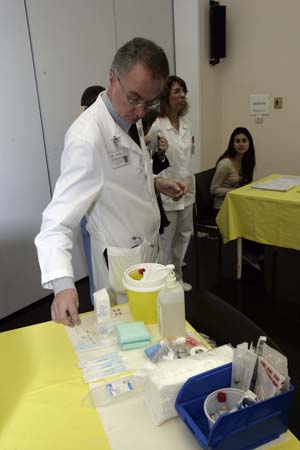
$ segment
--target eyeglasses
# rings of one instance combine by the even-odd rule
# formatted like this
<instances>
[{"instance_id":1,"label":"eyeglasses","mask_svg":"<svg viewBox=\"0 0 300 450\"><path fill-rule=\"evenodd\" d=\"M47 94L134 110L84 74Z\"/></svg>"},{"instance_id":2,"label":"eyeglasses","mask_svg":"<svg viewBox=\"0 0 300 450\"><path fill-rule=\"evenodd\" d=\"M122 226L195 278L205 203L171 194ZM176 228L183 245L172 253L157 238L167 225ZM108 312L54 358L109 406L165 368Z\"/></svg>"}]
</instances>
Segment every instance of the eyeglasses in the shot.
<instances>
[{"instance_id":1,"label":"eyeglasses","mask_svg":"<svg viewBox=\"0 0 300 450\"><path fill-rule=\"evenodd\" d=\"M133 98L126 90L123 85L119 77L117 75L117 79L126 97L128 104L129 104L136 107L143 107L148 110L153 110L157 109L160 105L160 103L159 99L155 99L154 101L146 101L142 99Z\"/></svg>"},{"instance_id":2,"label":"eyeglasses","mask_svg":"<svg viewBox=\"0 0 300 450\"><path fill-rule=\"evenodd\" d=\"M180 96L178 95L184 94L186 96L188 93L188 91L183 88L177 88L172 90L171 89L170 94L177 96Z\"/></svg>"}]
</instances>

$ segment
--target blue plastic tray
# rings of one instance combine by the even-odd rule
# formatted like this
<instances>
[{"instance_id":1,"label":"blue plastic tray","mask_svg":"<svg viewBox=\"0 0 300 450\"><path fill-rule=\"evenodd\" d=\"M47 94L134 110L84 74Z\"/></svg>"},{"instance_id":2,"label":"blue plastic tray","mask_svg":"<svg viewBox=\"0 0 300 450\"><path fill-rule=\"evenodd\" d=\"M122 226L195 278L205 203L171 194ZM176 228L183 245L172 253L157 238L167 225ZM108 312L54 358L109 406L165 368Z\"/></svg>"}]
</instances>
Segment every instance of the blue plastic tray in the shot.
<instances>
[{"instance_id":1,"label":"blue plastic tray","mask_svg":"<svg viewBox=\"0 0 300 450\"><path fill-rule=\"evenodd\" d=\"M294 389L293 385L288 391L266 400L259 402L244 409L219 417L214 426L210 429L203 407L203 403L208 395L215 390L226 387L230 387L232 365L228 364L223 366L201 374L188 379L179 392L176 401L175 406L179 415L184 422L204 449L221 450L248 450L253 449L267 442L276 438L287 430L288 426L288 415L291 393Z\"/></svg>"}]
</instances>

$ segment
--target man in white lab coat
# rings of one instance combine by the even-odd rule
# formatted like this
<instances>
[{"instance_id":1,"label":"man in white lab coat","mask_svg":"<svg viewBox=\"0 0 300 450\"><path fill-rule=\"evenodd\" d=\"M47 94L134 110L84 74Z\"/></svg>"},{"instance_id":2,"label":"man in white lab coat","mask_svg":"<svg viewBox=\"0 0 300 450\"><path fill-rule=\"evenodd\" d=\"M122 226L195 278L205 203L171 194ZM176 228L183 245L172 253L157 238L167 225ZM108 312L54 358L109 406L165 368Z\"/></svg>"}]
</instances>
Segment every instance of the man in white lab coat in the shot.
<instances>
[{"instance_id":1,"label":"man in white lab coat","mask_svg":"<svg viewBox=\"0 0 300 450\"><path fill-rule=\"evenodd\" d=\"M176 200L186 193L186 184L176 180L160 178L153 179L151 162L144 143L141 119L148 110L157 106L159 96L169 72L168 62L164 51L153 42L142 38L135 38L124 45L116 52L110 71L108 89L98 97L95 103L77 118L66 134L61 163L61 174L57 182L52 200L44 212L41 230L35 240L41 269L43 286L54 290L55 295L51 309L52 319L70 326L81 323L78 314L78 296L75 288L71 254L72 250L74 229L85 214L87 218L87 226L91 239L94 285L94 291L104 287L111 288L118 293L123 293L122 276L124 269L133 264L141 262L155 262L158 256L158 233L160 222L160 216L155 191L171 196Z\"/></svg>"}]
</instances>

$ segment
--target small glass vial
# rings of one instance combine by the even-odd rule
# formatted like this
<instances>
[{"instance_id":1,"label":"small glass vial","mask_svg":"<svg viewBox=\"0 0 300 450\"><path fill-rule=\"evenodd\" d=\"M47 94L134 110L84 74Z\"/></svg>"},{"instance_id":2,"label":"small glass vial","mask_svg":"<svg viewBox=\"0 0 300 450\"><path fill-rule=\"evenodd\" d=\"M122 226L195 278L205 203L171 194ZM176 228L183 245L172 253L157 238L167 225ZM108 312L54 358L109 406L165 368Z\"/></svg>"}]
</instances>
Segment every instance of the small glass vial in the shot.
<instances>
[{"instance_id":1,"label":"small glass vial","mask_svg":"<svg viewBox=\"0 0 300 450\"><path fill-rule=\"evenodd\" d=\"M226 401L227 400L226 393L222 391L219 391L217 395L217 399L218 403L216 415L218 417L223 414L229 411Z\"/></svg>"}]
</instances>

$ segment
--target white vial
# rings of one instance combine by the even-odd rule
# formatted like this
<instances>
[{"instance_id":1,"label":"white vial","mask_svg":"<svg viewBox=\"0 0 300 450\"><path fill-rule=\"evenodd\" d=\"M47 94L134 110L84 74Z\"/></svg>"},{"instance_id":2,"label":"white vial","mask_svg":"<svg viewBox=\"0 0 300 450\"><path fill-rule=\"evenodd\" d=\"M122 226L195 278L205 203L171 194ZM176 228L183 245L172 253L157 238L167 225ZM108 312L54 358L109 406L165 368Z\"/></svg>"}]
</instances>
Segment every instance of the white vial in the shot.
<instances>
[{"instance_id":1,"label":"white vial","mask_svg":"<svg viewBox=\"0 0 300 450\"><path fill-rule=\"evenodd\" d=\"M100 334L105 335L109 334L110 308L110 300L109 295L106 289L102 289L94 293L94 307L96 315L96 319L99 329Z\"/></svg>"}]
</instances>

